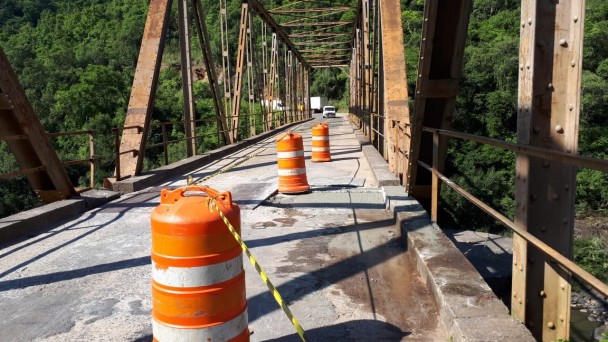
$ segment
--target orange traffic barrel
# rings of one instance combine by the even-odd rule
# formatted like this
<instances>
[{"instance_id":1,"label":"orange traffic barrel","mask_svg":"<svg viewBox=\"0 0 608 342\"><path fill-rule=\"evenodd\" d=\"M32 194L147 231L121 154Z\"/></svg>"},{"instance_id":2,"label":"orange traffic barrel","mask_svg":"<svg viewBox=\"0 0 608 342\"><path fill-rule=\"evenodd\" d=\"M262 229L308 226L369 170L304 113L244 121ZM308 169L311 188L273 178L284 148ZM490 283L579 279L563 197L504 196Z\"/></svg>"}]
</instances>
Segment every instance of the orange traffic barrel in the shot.
<instances>
[{"instance_id":1,"label":"orange traffic barrel","mask_svg":"<svg viewBox=\"0 0 608 342\"><path fill-rule=\"evenodd\" d=\"M329 125L326 123L318 123L312 127L312 151L311 162L327 162L331 160L329 138Z\"/></svg>"},{"instance_id":2,"label":"orange traffic barrel","mask_svg":"<svg viewBox=\"0 0 608 342\"><path fill-rule=\"evenodd\" d=\"M151 217L152 244L152 324L154 341L249 341L245 278L242 263L242 253L241 248L217 212L208 207L208 197L214 198L217 205L240 235L240 209L232 200L230 192L221 192L202 186L190 186L173 190L162 189L160 203L153 211Z\"/></svg>"},{"instance_id":3,"label":"orange traffic barrel","mask_svg":"<svg viewBox=\"0 0 608 342\"><path fill-rule=\"evenodd\" d=\"M278 191L282 193L299 193L307 191L311 188L307 181L302 135L291 133L287 133L277 139L278 182Z\"/></svg>"}]
</instances>

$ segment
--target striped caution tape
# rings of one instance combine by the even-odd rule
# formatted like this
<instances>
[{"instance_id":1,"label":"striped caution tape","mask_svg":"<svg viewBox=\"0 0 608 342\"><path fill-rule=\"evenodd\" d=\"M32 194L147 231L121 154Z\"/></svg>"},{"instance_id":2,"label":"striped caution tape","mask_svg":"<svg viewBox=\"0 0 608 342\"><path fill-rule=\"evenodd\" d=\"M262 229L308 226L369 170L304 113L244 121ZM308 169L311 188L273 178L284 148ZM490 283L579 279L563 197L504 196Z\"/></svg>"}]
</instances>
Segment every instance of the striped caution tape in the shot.
<instances>
[{"instance_id":1,"label":"striped caution tape","mask_svg":"<svg viewBox=\"0 0 608 342\"><path fill-rule=\"evenodd\" d=\"M204 182L205 182L211 178L223 173L227 172L236 167L257 156L266 150L266 148L265 148L260 151L238 162L227 167L222 169L215 173L207 176L199 180L194 180L192 176L188 176L186 182L187 186L194 185L199 185Z\"/></svg>"},{"instance_id":2,"label":"striped caution tape","mask_svg":"<svg viewBox=\"0 0 608 342\"><path fill-rule=\"evenodd\" d=\"M302 341L306 341L304 335L304 331L296 318L285 303L282 297L276 288L271 282L266 274L248 248L238 233L234 228L216 203L214 198L209 197L208 202L210 210L216 210L232 234L248 257L262 279L267 286L277 302L291 322L295 328Z\"/></svg>"}]
</instances>

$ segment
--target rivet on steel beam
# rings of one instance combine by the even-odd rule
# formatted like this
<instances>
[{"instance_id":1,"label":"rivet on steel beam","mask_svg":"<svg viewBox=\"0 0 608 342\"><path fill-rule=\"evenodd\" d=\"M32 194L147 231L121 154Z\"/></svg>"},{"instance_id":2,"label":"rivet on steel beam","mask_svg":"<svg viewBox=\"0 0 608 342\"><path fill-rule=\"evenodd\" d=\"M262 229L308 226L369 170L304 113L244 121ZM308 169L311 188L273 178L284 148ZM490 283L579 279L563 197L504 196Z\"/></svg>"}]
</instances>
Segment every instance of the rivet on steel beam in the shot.
<instances>
[{"instance_id":1,"label":"rivet on steel beam","mask_svg":"<svg viewBox=\"0 0 608 342\"><path fill-rule=\"evenodd\" d=\"M579 20L578 16L574 16L573 19L573 20L575 23L578 22L578 18Z\"/></svg>"},{"instance_id":2,"label":"rivet on steel beam","mask_svg":"<svg viewBox=\"0 0 608 342\"><path fill-rule=\"evenodd\" d=\"M554 88L553 84L552 83L548 83L550 84L547 84L546 89L549 90L553 90Z\"/></svg>"},{"instance_id":3,"label":"rivet on steel beam","mask_svg":"<svg viewBox=\"0 0 608 342\"><path fill-rule=\"evenodd\" d=\"M521 23L522 28L526 27L525 26L525 22L523 20Z\"/></svg>"},{"instance_id":4,"label":"rivet on steel beam","mask_svg":"<svg viewBox=\"0 0 608 342\"><path fill-rule=\"evenodd\" d=\"M564 218L563 220L563 224L565 225L568 224L569 221L568 218Z\"/></svg>"},{"instance_id":5,"label":"rivet on steel beam","mask_svg":"<svg viewBox=\"0 0 608 342\"><path fill-rule=\"evenodd\" d=\"M531 25L532 25L532 19L530 18L528 18L528 24Z\"/></svg>"},{"instance_id":6,"label":"rivet on steel beam","mask_svg":"<svg viewBox=\"0 0 608 342\"><path fill-rule=\"evenodd\" d=\"M530 69L531 65L529 64L527 64L526 67L528 69Z\"/></svg>"},{"instance_id":7,"label":"rivet on steel beam","mask_svg":"<svg viewBox=\"0 0 608 342\"><path fill-rule=\"evenodd\" d=\"M527 325L530 327L534 327L534 322L530 320L529 320Z\"/></svg>"},{"instance_id":8,"label":"rivet on steel beam","mask_svg":"<svg viewBox=\"0 0 608 342\"><path fill-rule=\"evenodd\" d=\"M428 22L428 18L425 18L425 22Z\"/></svg>"},{"instance_id":9,"label":"rivet on steel beam","mask_svg":"<svg viewBox=\"0 0 608 342\"><path fill-rule=\"evenodd\" d=\"M570 112L571 111L572 111L574 107L571 103L568 108Z\"/></svg>"},{"instance_id":10,"label":"rivet on steel beam","mask_svg":"<svg viewBox=\"0 0 608 342\"><path fill-rule=\"evenodd\" d=\"M564 132L564 128L560 125L556 125L555 127L555 131L558 133L563 134Z\"/></svg>"},{"instance_id":11,"label":"rivet on steel beam","mask_svg":"<svg viewBox=\"0 0 608 342\"><path fill-rule=\"evenodd\" d=\"M538 198L538 196L536 195L531 195L531 199L532 201L536 201Z\"/></svg>"},{"instance_id":12,"label":"rivet on steel beam","mask_svg":"<svg viewBox=\"0 0 608 342\"><path fill-rule=\"evenodd\" d=\"M535 133L539 133L540 131L540 127L538 126L534 126L533 128L533 132Z\"/></svg>"},{"instance_id":13,"label":"rivet on steel beam","mask_svg":"<svg viewBox=\"0 0 608 342\"><path fill-rule=\"evenodd\" d=\"M560 315L559 318L561 322L564 322L564 317Z\"/></svg>"},{"instance_id":14,"label":"rivet on steel beam","mask_svg":"<svg viewBox=\"0 0 608 342\"><path fill-rule=\"evenodd\" d=\"M540 48L544 48L545 45L543 41L539 41L537 44L538 47Z\"/></svg>"},{"instance_id":15,"label":"rivet on steel beam","mask_svg":"<svg viewBox=\"0 0 608 342\"><path fill-rule=\"evenodd\" d=\"M555 326L553 322L548 322L547 325L548 328L551 329L555 329Z\"/></svg>"},{"instance_id":16,"label":"rivet on steel beam","mask_svg":"<svg viewBox=\"0 0 608 342\"><path fill-rule=\"evenodd\" d=\"M567 192L568 190L569 192L570 186L569 184L565 184L564 187L564 188Z\"/></svg>"},{"instance_id":17,"label":"rivet on steel beam","mask_svg":"<svg viewBox=\"0 0 608 342\"><path fill-rule=\"evenodd\" d=\"M517 295L514 291L513 296L513 298L517 298Z\"/></svg>"},{"instance_id":18,"label":"rivet on steel beam","mask_svg":"<svg viewBox=\"0 0 608 342\"><path fill-rule=\"evenodd\" d=\"M541 290L539 293L539 296L543 298L546 298L546 294L545 291Z\"/></svg>"},{"instance_id":19,"label":"rivet on steel beam","mask_svg":"<svg viewBox=\"0 0 608 342\"><path fill-rule=\"evenodd\" d=\"M543 161L542 166L546 168L548 168L550 165L551 164L547 161Z\"/></svg>"},{"instance_id":20,"label":"rivet on steel beam","mask_svg":"<svg viewBox=\"0 0 608 342\"><path fill-rule=\"evenodd\" d=\"M520 266L519 269L521 271L523 271L523 266Z\"/></svg>"},{"instance_id":21,"label":"rivet on steel beam","mask_svg":"<svg viewBox=\"0 0 608 342\"><path fill-rule=\"evenodd\" d=\"M564 39L560 39L559 44L561 45L559 46L566 47L568 45L566 40Z\"/></svg>"},{"instance_id":22,"label":"rivet on steel beam","mask_svg":"<svg viewBox=\"0 0 608 342\"><path fill-rule=\"evenodd\" d=\"M523 303L522 299L519 299L518 302L520 304L522 304Z\"/></svg>"},{"instance_id":23,"label":"rivet on steel beam","mask_svg":"<svg viewBox=\"0 0 608 342\"><path fill-rule=\"evenodd\" d=\"M546 232L547 230L546 225L545 227L544 225L540 227L540 229L542 232Z\"/></svg>"},{"instance_id":24,"label":"rivet on steel beam","mask_svg":"<svg viewBox=\"0 0 608 342\"><path fill-rule=\"evenodd\" d=\"M514 260L513 263L516 267L517 264L517 260Z\"/></svg>"},{"instance_id":25,"label":"rivet on steel beam","mask_svg":"<svg viewBox=\"0 0 608 342\"><path fill-rule=\"evenodd\" d=\"M572 60L570 65L572 66L570 67L575 67L576 66L576 62L573 60Z\"/></svg>"},{"instance_id":26,"label":"rivet on steel beam","mask_svg":"<svg viewBox=\"0 0 608 342\"><path fill-rule=\"evenodd\" d=\"M566 286L567 285L563 284L559 287L563 290L567 289L566 288Z\"/></svg>"},{"instance_id":27,"label":"rivet on steel beam","mask_svg":"<svg viewBox=\"0 0 608 342\"><path fill-rule=\"evenodd\" d=\"M529 261L530 264L534 264L535 262L535 258L534 257L530 257L528 261Z\"/></svg>"},{"instance_id":28,"label":"rivet on steel beam","mask_svg":"<svg viewBox=\"0 0 608 342\"><path fill-rule=\"evenodd\" d=\"M524 66L523 64L520 64L519 68L520 66L520 70L523 70Z\"/></svg>"}]
</instances>

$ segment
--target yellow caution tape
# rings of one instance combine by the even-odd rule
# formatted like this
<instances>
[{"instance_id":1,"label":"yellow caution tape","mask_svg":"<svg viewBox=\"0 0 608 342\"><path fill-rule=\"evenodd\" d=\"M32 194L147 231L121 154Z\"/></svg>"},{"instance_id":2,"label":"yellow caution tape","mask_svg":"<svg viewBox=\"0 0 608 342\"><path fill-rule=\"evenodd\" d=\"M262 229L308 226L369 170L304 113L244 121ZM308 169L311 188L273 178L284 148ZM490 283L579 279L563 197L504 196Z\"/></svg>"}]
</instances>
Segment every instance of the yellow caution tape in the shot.
<instances>
[{"instance_id":1,"label":"yellow caution tape","mask_svg":"<svg viewBox=\"0 0 608 342\"><path fill-rule=\"evenodd\" d=\"M214 198L209 197L208 202L210 210L215 209L243 250L248 256L250 261L255 268L262 279L267 286L277 302L291 322L295 328L302 341L306 341L304 335L304 331L296 318L285 303L279 292L271 282L266 274L248 248L238 233L234 228L216 203Z\"/></svg>"},{"instance_id":2,"label":"yellow caution tape","mask_svg":"<svg viewBox=\"0 0 608 342\"><path fill-rule=\"evenodd\" d=\"M186 183L188 186L191 185L197 185L202 183L208 180L213 177L226 172L234 168L255 157L266 150L266 148L264 148L264 149L242 160L223 169L222 169L215 173L207 176L201 179L194 181L193 177L188 175Z\"/></svg>"}]
</instances>

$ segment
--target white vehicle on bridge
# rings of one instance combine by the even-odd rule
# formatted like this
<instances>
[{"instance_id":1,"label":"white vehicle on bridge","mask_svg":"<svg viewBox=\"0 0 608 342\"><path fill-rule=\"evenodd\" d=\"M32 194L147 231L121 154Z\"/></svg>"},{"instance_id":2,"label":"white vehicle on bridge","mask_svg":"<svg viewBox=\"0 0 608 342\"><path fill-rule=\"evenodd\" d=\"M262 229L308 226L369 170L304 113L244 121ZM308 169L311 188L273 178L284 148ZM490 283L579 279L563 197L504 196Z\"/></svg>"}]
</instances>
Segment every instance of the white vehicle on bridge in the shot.
<instances>
[{"instance_id":1,"label":"white vehicle on bridge","mask_svg":"<svg viewBox=\"0 0 608 342\"><path fill-rule=\"evenodd\" d=\"M323 118L335 118L336 116L336 110L334 106L324 106L323 109Z\"/></svg>"}]
</instances>

